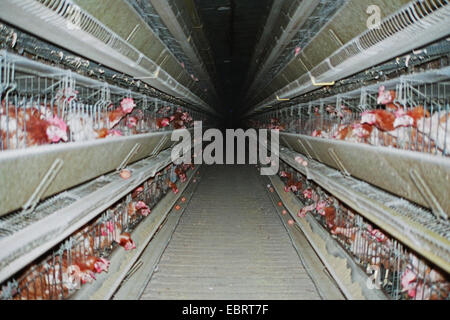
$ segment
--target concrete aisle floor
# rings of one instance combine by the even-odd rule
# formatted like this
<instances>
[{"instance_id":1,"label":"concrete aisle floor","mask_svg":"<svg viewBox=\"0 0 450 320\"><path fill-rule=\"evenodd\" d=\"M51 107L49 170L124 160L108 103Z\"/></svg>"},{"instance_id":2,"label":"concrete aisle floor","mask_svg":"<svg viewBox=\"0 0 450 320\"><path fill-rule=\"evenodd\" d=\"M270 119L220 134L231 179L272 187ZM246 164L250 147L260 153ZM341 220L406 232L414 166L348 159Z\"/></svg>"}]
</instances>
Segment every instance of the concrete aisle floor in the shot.
<instances>
[{"instance_id":1,"label":"concrete aisle floor","mask_svg":"<svg viewBox=\"0 0 450 320\"><path fill-rule=\"evenodd\" d=\"M320 299L318 292L302 264L278 215L261 182L257 169L253 166L202 166L202 179L179 223L141 299L237 299L291 299L295 300L308 299Z\"/></svg>"}]
</instances>

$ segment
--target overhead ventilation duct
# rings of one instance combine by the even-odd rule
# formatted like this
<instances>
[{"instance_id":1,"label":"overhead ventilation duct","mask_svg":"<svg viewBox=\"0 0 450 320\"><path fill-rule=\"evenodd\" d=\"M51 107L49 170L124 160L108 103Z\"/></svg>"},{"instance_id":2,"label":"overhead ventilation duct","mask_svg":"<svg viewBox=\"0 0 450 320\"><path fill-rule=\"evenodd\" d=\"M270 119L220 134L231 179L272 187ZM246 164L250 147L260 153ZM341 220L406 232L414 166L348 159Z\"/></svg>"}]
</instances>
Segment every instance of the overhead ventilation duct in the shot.
<instances>
[{"instance_id":1,"label":"overhead ventilation duct","mask_svg":"<svg viewBox=\"0 0 450 320\"><path fill-rule=\"evenodd\" d=\"M14 25L19 25L25 30L65 48L69 49L106 66L134 77L168 94L198 106L209 112L215 113L195 92L201 92L200 88L196 88L195 82L179 64L157 37L153 37L150 41L144 38L153 33L134 11L137 25L126 40L84 9L69 0L46 1L42 0L6 0L0 2L0 19ZM159 50L153 53L158 59L152 60L148 54L155 50ZM114 1L113 5L122 5L121 1ZM133 45L139 45L139 50ZM131 10L128 4L123 3ZM141 50L147 51L144 54Z\"/></svg>"},{"instance_id":2,"label":"overhead ventilation duct","mask_svg":"<svg viewBox=\"0 0 450 320\"><path fill-rule=\"evenodd\" d=\"M320 62L315 57L306 58L304 53L301 54L288 65L266 89L263 94L269 93L269 98L260 93L253 101L257 103L256 99L264 100L256 105L252 110L260 110L275 103L279 103L280 99L289 99L316 89L323 83L332 83L409 51L418 48L448 35L450 28L450 10L449 1L431 0L426 2L417 0L399 10L382 21L379 29L369 29L345 44L328 57ZM332 43L335 47L339 35L333 34L331 27L327 25L313 40L308 47L321 45L315 41ZM302 72L299 76L293 77L293 72ZM311 62L312 58L316 59L317 63ZM282 89L276 89L282 84Z\"/></svg>"}]
</instances>

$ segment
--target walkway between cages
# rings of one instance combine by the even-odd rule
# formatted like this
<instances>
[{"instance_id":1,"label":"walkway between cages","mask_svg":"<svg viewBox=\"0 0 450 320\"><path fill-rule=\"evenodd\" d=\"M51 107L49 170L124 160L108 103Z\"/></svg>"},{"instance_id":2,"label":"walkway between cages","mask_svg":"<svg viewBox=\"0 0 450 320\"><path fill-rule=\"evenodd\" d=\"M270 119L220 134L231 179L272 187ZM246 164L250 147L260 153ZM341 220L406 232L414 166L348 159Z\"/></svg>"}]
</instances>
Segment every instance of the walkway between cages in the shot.
<instances>
[{"instance_id":1,"label":"walkway between cages","mask_svg":"<svg viewBox=\"0 0 450 320\"><path fill-rule=\"evenodd\" d=\"M261 182L258 172L254 166L239 166L202 166L202 179L179 223L154 273L143 294L140 299L224 299L228 300L253 299L320 299L317 289L303 266L277 213Z\"/></svg>"}]
</instances>

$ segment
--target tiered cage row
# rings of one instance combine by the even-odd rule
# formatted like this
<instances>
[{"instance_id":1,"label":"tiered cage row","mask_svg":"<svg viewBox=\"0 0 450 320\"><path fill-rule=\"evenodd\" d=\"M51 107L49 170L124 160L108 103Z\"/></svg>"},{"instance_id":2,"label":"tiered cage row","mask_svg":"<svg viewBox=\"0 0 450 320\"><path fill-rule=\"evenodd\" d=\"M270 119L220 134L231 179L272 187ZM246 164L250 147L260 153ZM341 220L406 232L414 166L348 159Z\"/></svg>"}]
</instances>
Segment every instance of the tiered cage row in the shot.
<instances>
[{"instance_id":1,"label":"tiered cage row","mask_svg":"<svg viewBox=\"0 0 450 320\"><path fill-rule=\"evenodd\" d=\"M74 233L57 247L51 250L41 258L31 264L0 286L0 299L29 300L68 299L85 284L95 282L97 273L108 272L110 263L109 258L113 250L132 250L136 248L130 233L149 215L160 200L169 192L178 193L177 183L186 181L188 171L195 169L193 165L170 165L145 182L131 193L117 202L95 219Z\"/></svg>"},{"instance_id":2,"label":"tiered cage row","mask_svg":"<svg viewBox=\"0 0 450 320\"><path fill-rule=\"evenodd\" d=\"M258 116L249 125L263 128L274 129L321 138L340 140L421 152L437 155L450 156L450 93L449 70L447 69L402 77L398 79L375 85L364 87L354 91L303 103L290 105Z\"/></svg>"},{"instance_id":3,"label":"tiered cage row","mask_svg":"<svg viewBox=\"0 0 450 320\"><path fill-rule=\"evenodd\" d=\"M200 113L179 105L162 101L156 98L121 88L107 83L82 76L69 70L62 70L1 51L0 56L0 95L1 99L0 114L0 151L25 148L37 145L86 141L98 139L147 133L163 130L171 130L192 127L194 120L203 121L207 118Z\"/></svg>"},{"instance_id":4,"label":"tiered cage row","mask_svg":"<svg viewBox=\"0 0 450 320\"><path fill-rule=\"evenodd\" d=\"M322 188L285 163L281 162L279 175L285 185L285 191L294 193L304 205L298 215L301 219L311 214L353 258L356 262L369 276L367 285L383 290L388 297L397 300L448 300L450 291L450 279L448 274L428 262L396 240L393 236L386 233L337 199Z\"/></svg>"}]
</instances>

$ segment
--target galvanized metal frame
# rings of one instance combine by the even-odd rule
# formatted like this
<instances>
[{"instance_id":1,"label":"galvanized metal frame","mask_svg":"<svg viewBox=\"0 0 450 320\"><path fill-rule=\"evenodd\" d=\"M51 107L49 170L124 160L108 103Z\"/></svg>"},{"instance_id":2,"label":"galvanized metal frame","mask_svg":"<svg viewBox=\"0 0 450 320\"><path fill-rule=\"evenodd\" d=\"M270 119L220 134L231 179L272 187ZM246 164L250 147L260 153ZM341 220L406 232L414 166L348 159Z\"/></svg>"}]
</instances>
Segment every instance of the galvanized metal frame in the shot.
<instances>
[{"instance_id":1,"label":"galvanized metal frame","mask_svg":"<svg viewBox=\"0 0 450 320\"><path fill-rule=\"evenodd\" d=\"M448 18L450 7L448 2L436 0L441 4L432 8L420 9L420 5L414 1L400 8L382 21L380 30L367 29L358 36L343 44L337 44L336 41L328 31L329 27L324 29L315 37L326 39L333 44L332 48L337 48L337 50L321 62L311 64L306 62L313 57L304 58L315 45L315 38L293 63L298 64L297 60L303 63L299 70L300 77L296 76L296 80L292 82L286 82L281 85L275 85L275 79L270 86L279 88L266 90L267 94L261 94L253 100L254 108L263 107L276 103L275 95L282 98L291 98L311 91L318 88L313 83L322 83L339 80L372 66L397 56L409 50L417 48L446 36L450 27L450 23ZM342 15L336 15L335 19L343 19ZM329 22L329 26L333 25L333 20ZM405 20L405 15L411 18ZM318 56L313 58L318 61ZM359 7L364 3L358 3ZM254 103L259 99L260 103ZM262 95L267 97L261 99ZM350 1L347 5L352 5ZM342 11L344 15L347 11Z\"/></svg>"},{"instance_id":2,"label":"galvanized metal frame","mask_svg":"<svg viewBox=\"0 0 450 320\"><path fill-rule=\"evenodd\" d=\"M138 282L140 283L133 282L133 276L137 273L145 272L146 277L150 276L153 270L145 269L147 261L141 260L143 255L154 243L160 232L162 232L161 228L167 228L167 221L170 219L176 223L182 214L183 210L175 211L173 207L180 197L185 196L187 190L194 189L198 185L190 183L199 170L198 166L195 170L189 172L186 182L179 184L179 194L168 193L153 209L151 215L138 225L132 234L133 239L138 246L131 254L123 250L118 250L112 253L111 260L111 265L108 274L104 273L98 276L95 282L88 286L84 286L69 298L72 300L107 300L111 299L123 290L124 286L136 288L143 286L145 287L146 283ZM140 297L121 296L124 299L136 299Z\"/></svg>"},{"instance_id":3,"label":"galvanized metal frame","mask_svg":"<svg viewBox=\"0 0 450 320\"><path fill-rule=\"evenodd\" d=\"M70 1L60 1L55 4L43 3L33 0L21 0L20 2L14 1L5 1L1 3L0 18L14 25L19 25L23 28L44 38L82 54L96 61L101 61L107 66L121 71L145 82L169 94L184 99L209 111L207 104L185 86L176 80L156 63L147 57L91 15ZM55 33L55 28L60 31Z\"/></svg>"},{"instance_id":4,"label":"galvanized metal frame","mask_svg":"<svg viewBox=\"0 0 450 320\"><path fill-rule=\"evenodd\" d=\"M280 155L281 159L294 169L306 176L376 225L384 230L404 244L448 272L450 268L450 240L449 236L450 222L433 217L431 213L405 200L401 200L375 187L354 178L345 177L336 170L311 159L308 160L308 167L303 167L294 160L300 154L290 150L281 150Z\"/></svg>"},{"instance_id":5,"label":"galvanized metal frame","mask_svg":"<svg viewBox=\"0 0 450 320\"><path fill-rule=\"evenodd\" d=\"M183 18L187 14L184 7L180 8L176 6L174 2L157 1L151 0L151 3L156 13L160 14L158 19L162 20L170 33L174 37L172 42L176 42L179 48L177 51L181 51L185 57L183 60L186 68L190 74L196 74L207 90L217 98L214 85L200 54L196 43L193 41L192 36L193 30L188 28L187 23ZM209 44L201 44L206 46ZM189 61L188 65L185 61Z\"/></svg>"},{"instance_id":6,"label":"galvanized metal frame","mask_svg":"<svg viewBox=\"0 0 450 320\"><path fill-rule=\"evenodd\" d=\"M450 170L450 161L446 158L429 155L418 152L408 151L382 147L377 147L363 144L316 138L299 134L281 133L280 137L286 139L296 152L310 156L316 160L336 169L340 169L329 153L329 149L334 149L347 170L352 176L365 181L380 188L424 206L430 209L430 205L411 178L409 170L414 169L432 189L434 195L447 215L450 211L450 201L448 197ZM357 163L353 160L357 158Z\"/></svg>"},{"instance_id":7,"label":"galvanized metal frame","mask_svg":"<svg viewBox=\"0 0 450 320\"><path fill-rule=\"evenodd\" d=\"M0 273L0 282L5 280L19 270L64 239L105 210L115 202L136 188L145 180L155 175L157 172L171 163L171 151L167 150L155 158L143 160L128 168L133 171L133 176L128 180L124 180L119 177L118 173L111 174L111 181L105 185L100 184L101 187L90 194L82 197L78 199L67 207L61 208L55 212L21 229L16 231L10 236L0 239L0 242L3 249L0 254L0 262L2 266ZM75 195L77 191L71 191Z\"/></svg>"},{"instance_id":8,"label":"galvanized metal frame","mask_svg":"<svg viewBox=\"0 0 450 320\"><path fill-rule=\"evenodd\" d=\"M380 290L371 290L365 285L368 279L367 275L363 272L346 251L338 245L332 237L322 227L312 216L305 219L300 219L297 214L303 206L299 200L292 194L286 193L282 182L279 177L273 175L270 179L274 189L282 200L284 205L290 214L292 218L300 228L313 248L337 283L347 299L354 300L386 300L386 295Z\"/></svg>"}]
</instances>

